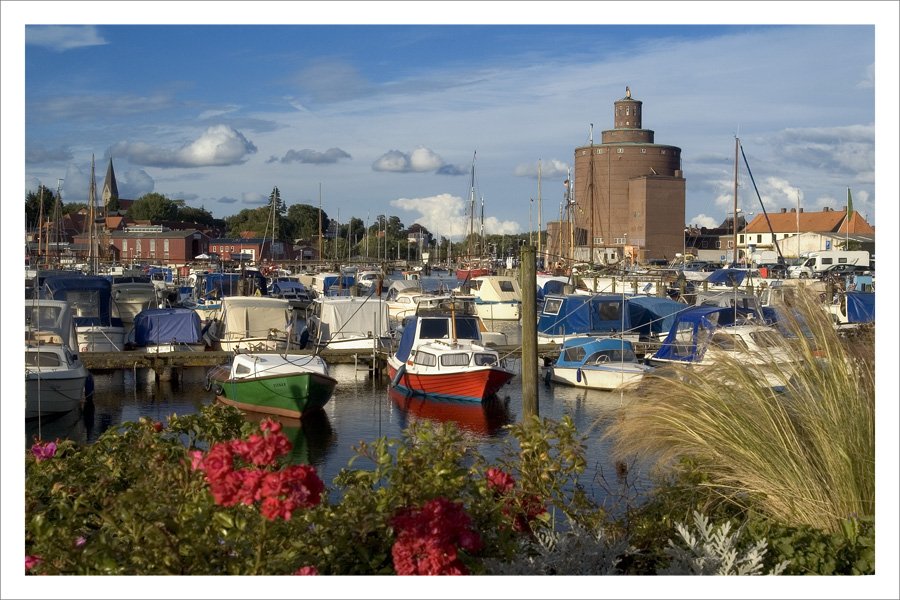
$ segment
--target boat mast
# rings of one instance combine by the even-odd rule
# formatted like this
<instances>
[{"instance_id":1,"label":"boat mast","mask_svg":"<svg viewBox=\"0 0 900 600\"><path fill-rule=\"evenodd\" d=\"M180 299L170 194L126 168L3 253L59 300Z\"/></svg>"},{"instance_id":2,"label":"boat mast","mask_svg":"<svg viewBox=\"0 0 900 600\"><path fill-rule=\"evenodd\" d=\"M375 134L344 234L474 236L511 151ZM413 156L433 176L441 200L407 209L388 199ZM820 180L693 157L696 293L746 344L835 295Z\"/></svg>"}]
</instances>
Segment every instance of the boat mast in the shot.
<instances>
[{"instance_id":1,"label":"boat mast","mask_svg":"<svg viewBox=\"0 0 900 600\"><path fill-rule=\"evenodd\" d=\"M37 260L38 268L40 268L41 262L42 231L43 215L43 196L44 186L41 184L39 194L39 207L38 230L37 249L38 247L38 256Z\"/></svg>"},{"instance_id":2,"label":"boat mast","mask_svg":"<svg viewBox=\"0 0 900 600\"><path fill-rule=\"evenodd\" d=\"M738 187L738 160L739 138L735 137L735 150L734 173L734 196L733 227L733 265L737 267L738 261L737 232L737 209Z\"/></svg>"},{"instance_id":3,"label":"boat mast","mask_svg":"<svg viewBox=\"0 0 900 600\"><path fill-rule=\"evenodd\" d=\"M94 261L99 257L95 257L95 218L94 214L95 206L95 191L94 168L94 156L92 153L91 172L91 178L89 196L89 217L90 221L89 234L89 262L92 273L98 273L99 271Z\"/></svg>"},{"instance_id":4,"label":"boat mast","mask_svg":"<svg viewBox=\"0 0 900 600\"><path fill-rule=\"evenodd\" d=\"M538 242L537 255L539 263L543 262L544 267L546 270L546 261L541 261L542 254L541 245L541 235L542 227L541 218L542 214L541 201L541 163L539 158L538 173Z\"/></svg>"},{"instance_id":5,"label":"boat mast","mask_svg":"<svg viewBox=\"0 0 900 600\"><path fill-rule=\"evenodd\" d=\"M591 238L590 245L590 258L589 262L593 267L594 257L594 241L595 237L594 228L594 206L595 202L594 193L594 163L593 140L593 125L591 122L590 127L590 180L589 184L590 190L591 218L591 223L590 234Z\"/></svg>"},{"instance_id":6,"label":"boat mast","mask_svg":"<svg viewBox=\"0 0 900 600\"><path fill-rule=\"evenodd\" d=\"M472 260L473 250L472 246L474 234L474 199L475 201L474 185L475 157L477 151L473 156L473 160L471 172L470 197L470 227L468 245L468 254L469 268L472 269Z\"/></svg>"}]
</instances>

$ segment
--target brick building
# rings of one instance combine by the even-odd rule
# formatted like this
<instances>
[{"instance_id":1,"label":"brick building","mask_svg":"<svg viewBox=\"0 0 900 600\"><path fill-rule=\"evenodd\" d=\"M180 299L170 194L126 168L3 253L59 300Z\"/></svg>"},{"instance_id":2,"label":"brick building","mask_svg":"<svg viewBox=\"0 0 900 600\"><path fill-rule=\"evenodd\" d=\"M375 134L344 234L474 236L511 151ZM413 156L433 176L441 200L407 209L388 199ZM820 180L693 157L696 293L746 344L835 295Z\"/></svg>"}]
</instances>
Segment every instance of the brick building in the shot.
<instances>
[{"instance_id":1,"label":"brick building","mask_svg":"<svg viewBox=\"0 0 900 600\"><path fill-rule=\"evenodd\" d=\"M675 146L656 144L654 131L642 128L643 107L641 102L631 97L630 89L626 88L626 96L614 102L614 128L602 132L601 142L594 145L592 132L590 145L575 149L574 176L570 184L569 216L564 214L562 223L548 224L551 241L561 245L548 248L548 252L566 253L566 236L574 243L573 260L602 264L620 260L623 254L642 261L651 258L672 257L684 249L685 197L685 181L681 167L681 149Z\"/></svg>"}]
</instances>

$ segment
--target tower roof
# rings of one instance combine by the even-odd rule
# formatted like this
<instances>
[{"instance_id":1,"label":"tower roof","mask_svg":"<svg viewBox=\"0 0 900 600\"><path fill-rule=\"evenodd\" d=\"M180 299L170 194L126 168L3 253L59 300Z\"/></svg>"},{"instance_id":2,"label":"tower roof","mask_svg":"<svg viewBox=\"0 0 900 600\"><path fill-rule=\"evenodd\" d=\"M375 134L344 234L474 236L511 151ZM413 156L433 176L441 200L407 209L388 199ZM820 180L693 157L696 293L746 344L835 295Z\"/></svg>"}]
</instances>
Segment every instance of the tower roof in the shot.
<instances>
[{"instance_id":1,"label":"tower roof","mask_svg":"<svg viewBox=\"0 0 900 600\"><path fill-rule=\"evenodd\" d=\"M111 156L110 158L107 173L102 190L103 192L104 200L107 200L106 194L109 194L109 198L113 196L118 197L118 192Z\"/></svg>"}]
</instances>

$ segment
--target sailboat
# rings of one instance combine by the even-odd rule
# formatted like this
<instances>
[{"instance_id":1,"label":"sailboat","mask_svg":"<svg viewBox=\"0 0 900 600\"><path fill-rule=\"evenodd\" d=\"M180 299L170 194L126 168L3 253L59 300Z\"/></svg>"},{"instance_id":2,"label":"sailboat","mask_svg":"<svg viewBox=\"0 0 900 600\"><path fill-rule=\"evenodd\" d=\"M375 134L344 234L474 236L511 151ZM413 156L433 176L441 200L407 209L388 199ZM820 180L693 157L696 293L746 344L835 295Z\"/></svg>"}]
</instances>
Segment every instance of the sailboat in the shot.
<instances>
[{"instance_id":1,"label":"sailboat","mask_svg":"<svg viewBox=\"0 0 900 600\"><path fill-rule=\"evenodd\" d=\"M458 280L470 280L475 277L490 275L491 271L489 265L484 264L484 260L478 261L474 259L475 254L473 249L474 237L474 223L475 189L474 184L475 170L474 157L471 172L470 201L470 207L469 214L470 218L468 242L468 252L464 266L457 267L456 276ZM483 228L483 199L482 201L482 230Z\"/></svg>"}]
</instances>

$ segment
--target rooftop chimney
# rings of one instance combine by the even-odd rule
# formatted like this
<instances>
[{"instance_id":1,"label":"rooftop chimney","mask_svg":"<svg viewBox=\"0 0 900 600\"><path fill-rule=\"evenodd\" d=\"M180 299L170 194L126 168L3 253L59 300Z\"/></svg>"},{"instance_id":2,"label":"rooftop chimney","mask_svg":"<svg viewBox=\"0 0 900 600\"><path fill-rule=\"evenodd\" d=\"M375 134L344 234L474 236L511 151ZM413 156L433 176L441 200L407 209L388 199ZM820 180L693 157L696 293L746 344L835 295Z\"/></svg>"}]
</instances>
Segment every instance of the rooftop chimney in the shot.
<instances>
[{"instance_id":1,"label":"rooftop chimney","mask_svg":"<svg viewBox=\"0 0 900 600\"><path fill-rule=\"evenodd\" d=\"M781 214L786 214L787 209L785 208L781 208L781 211L780 209Z\"/></svg>"}]
</instances>

